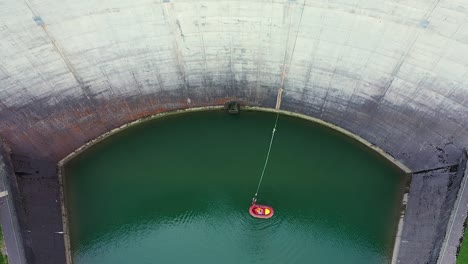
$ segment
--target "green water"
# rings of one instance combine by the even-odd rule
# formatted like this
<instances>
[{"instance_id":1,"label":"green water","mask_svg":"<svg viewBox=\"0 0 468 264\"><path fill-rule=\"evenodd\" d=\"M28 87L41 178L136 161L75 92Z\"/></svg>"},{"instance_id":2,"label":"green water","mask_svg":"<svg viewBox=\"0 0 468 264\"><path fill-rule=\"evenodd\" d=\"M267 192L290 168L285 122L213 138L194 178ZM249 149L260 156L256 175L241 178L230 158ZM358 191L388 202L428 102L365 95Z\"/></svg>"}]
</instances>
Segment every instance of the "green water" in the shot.
<instances>
[{"instance_id":1,"label":"green water","mask_svg":"<svg viewBox=\"0 0 468 264\"><path fill-rule=\"evenodd\" d=\"M275 114L259 112L243 112L237 117L214 111L192 113L161 118L125 130L96 145L68 163L66 167L66 195L68 202L73 259L75 264L148 263L384 263L390 262L402 194L405 182L404 174L378 155L355 141L339 133L305 120L281 115L266 174L259 193L259 203L273 206L276 214L270 219L253 219L247 211L259 179L275 118Z\"/></svg>"}]
</instances>

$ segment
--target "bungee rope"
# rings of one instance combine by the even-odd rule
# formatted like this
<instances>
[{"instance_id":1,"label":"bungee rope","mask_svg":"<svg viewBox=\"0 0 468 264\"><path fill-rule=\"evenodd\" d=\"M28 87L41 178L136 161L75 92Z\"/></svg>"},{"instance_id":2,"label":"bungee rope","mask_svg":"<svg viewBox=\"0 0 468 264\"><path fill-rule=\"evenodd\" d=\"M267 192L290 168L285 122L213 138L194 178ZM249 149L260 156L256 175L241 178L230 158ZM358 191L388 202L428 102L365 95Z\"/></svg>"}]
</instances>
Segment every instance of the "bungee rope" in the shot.
<instances>
[{"instance_id":1,"label":"bungee rope","mask_svg":"<svg viewBox=\"0 0 468 264\"><path fill-rule=\"evenodd\" d=\"M271 139L270 142L266 158L264 165L259 182L256 190L255 195L252 200L254 204L257 200L258 192L260 188L264 175L269 159L270 154L273 140L275 135L277 125L278 121L279 113L278 111L277 114L274 127L272 131Z\"/></svg>"}]
</instances>

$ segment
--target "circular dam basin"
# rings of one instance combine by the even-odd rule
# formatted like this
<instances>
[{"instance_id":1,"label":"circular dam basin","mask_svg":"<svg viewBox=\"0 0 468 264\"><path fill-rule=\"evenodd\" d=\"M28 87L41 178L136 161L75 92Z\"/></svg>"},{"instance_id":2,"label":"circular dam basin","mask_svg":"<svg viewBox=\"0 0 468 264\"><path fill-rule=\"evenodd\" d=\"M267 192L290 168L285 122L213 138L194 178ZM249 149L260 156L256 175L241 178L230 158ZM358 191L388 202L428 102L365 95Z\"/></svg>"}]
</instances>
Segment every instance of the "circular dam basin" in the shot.
<instances>
[{"instance_id":1,"label":"circular dam basin","mask_svg":"<svg viewBox=\"0 0 468 264\"><path fill-rule=\"evenodd\" d=\"M207 111L168 116L148 121L128 128L98 143L65 164L65 186L73 263L80 264L156 263L390 263L405 183L405 173L361 143L327 127L295 117L280 115L268 165L258 196L258 203L269 205L276 211L270 219L258 219L251 216L248 211L263 168L276 115L272 113L248 111L237 115L229 115L221 111Z\"/></svg>"}]
</instances>

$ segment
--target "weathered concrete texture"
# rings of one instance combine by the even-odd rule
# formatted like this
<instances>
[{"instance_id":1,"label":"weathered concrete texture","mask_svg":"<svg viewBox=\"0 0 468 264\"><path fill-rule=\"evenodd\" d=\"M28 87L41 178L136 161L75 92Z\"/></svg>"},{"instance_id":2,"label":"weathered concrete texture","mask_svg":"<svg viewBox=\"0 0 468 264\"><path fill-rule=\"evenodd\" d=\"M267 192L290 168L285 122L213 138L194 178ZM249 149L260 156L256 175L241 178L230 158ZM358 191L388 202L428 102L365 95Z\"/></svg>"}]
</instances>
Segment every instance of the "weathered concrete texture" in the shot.
<instances>
[{"instance_id":1,"label":"weathered concrete texture","mask_svg":"<svg viewBox=\"0 0 468 264\"><path fill-rule=\"evenodd\" d=\"M468 211L468 190L466 187L468 184L468 168L467 164L468 154L465 150L458 167L457 177L462 178L461 186L457 196L457 199L451 213L450 220L447 226L447 231L441 249L437 263L444 264L455 264L459 248L461 244L465 229L464 224L466 220Z\"/></svg>"},{"instance_id":2,"label":"weathered concrete texture","mask_svg":"<svg viewBox=\"0 0 468 264\"><path fill-rule=\"evenodd\" d=\"M463 173L457 173L456 166L451 168L439 169L412 175L410 190L405 214L397 263L408 263L415 264L436 263L446 232L452 210L454 206L461 183L463 177Z\"/></svg>"},{"instance_id":3,"label":"weathered concrete texture","mask_svg":"<svg viewBox=\"0 0 468 264\"><path fill-rule=\"evenodd\" d=\"M462 181L464 177L466 162L464 154L458 165L455 175L450 180L446 196L440 212L439 222L437 226L436 233L439 234L443 234L443 239L437 239L434 244L431 256L431 261L438 261L440 254L441 249L446 236L450 222L451 217L454 212L456 205L455 205L461 186Z\"/></svg>"},{"instance_id":4,"label":"weathered concrete texture","mask_svg":"<svg viewBox=\"0 0 468 264\"><path fill-rule=\"evenodd\" d=\"M71 0L3 0L0 7L0 132L15 154L22 154L24 158L15 157L19 188L23 197L24 223L19 223L30 231L25 240L29 257L42 264L49 257L58 263L63 259L59 248L63 246L60 236L53 234L59 222L60 206L55 204L59 191L54 164L80 146L113 128L145 116L171 110L211 105L222 105L227 101L239 99L253 105L274 108L279 88L284 88L281 109L316 117L349 130L382 149L414 171L436 168L456 164L468 140L468 0L437 1L333 0L121 0L117 1ZM443 170L415 175L409 202L408 220L403 233L408 247L403 247L401 253L411 258L420 248L425 260L430 261L434 239L441 237L437 231L446 219L440 219L441 209L452 189L448 187L452 173Z\"/></svg>"},{"instance_id":5,"label":"weathered concrete texture","mask_svg":"<svg viewBox=\"0 0 468 264\"><path fill-rule=\"evenodd\" d=\"M24 156L12 155L12 160L14 169L18 182L21 207L20 218L20 224L22 228L25 251L28 264L61 264L65 263L65 252L61 209L57 167L56 163L43 160L33 159Z\"/></svg>"},{"instance_id":6,"label":"weathered concrete texture","mask_svg":"<svg viewBox=\"0 0 468 264\"><path fill-rule=\"evenodd\" d=\"M461 154L462 146L468 145L468 67L468 33L467 26L468 0L446 1L413 0L409 1L344 0L340 1L282 0L167 0L97 1L28 0L24 1L4 0L0 9L0 131L15 152L53 160L62 157L79 146L114 127L143 116L167 110L206 105L219 105L228 98L238 98L266 107L274 107L277 88L284 88L283 103L284 109L320 118L349 130L383 149L415 171L455 164Z\"/></svg>"},{"instance_id":7,"label":"weathered concrete texture","mask_svg":"<svg viewBox=\"0 0 468 264\"><path fill-rule=\"evenodd\" d=\"M90 100L83 98L79 100L67 101L51 106L44 102L37 102L34 106L10 108L11 112L0 112L0 127L5 126L1 134L8 139L9 144L15 146L14 153L54 161L58 161L82 145L102 134L122 125L143 117L158 113L198 106L217 105L222 105L226 102L231 100L228 93L223 97L204 98L192 91L185 93L183 89L172 93L160 92L153 95L128 97L107 101L103 99ZM260 104L274 107L275 95L273 90L264 95L260 94L251 101L243 100L252 105ZM33 118L33 123L27 123L17 122L24 117ZM186 99L180 100L181 94L185 94Z\"/></svg>"},{"instance_id":8,"label":"weathered concrete texture","mask_svg":"<svg viewBox=\"0 0 468 264\"><path fill-rule=\"evenodd\" d=\"M0 197L0 221L2 228L9 264L26 264L25 252L24 251L22 235L22 231L20 227L17 215L16 208L20 208L15 204L14 200L18 200L18 191L16 180L10 160L10 156L1 139L0 140L0 192L6 192L6 196Z\"/></svg>"}]
</instances>

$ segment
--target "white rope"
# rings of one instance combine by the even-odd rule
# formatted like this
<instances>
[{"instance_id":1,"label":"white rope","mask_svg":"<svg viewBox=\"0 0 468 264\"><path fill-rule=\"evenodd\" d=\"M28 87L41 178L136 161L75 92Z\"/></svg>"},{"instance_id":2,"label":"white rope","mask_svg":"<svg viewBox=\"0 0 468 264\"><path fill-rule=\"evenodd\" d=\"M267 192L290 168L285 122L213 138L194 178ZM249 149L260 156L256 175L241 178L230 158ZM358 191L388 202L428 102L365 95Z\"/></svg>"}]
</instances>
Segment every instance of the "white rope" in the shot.
<instances>
[{"instance_id":1,"label":"white rope","mask_svg":"<svg viewBox=\"0 0 468 264\"><path fill-rule=\"evenodd\" d=\"M257 197L259 189L261 185L264 175L269 159L270 154L271 150L272 144L274 137L277 125L279 114L279 112L278 111L276 118L275 124L273 129L271 138L267 154L266 158L262 172L257 188L254 199Z\"/></svg>"}]
</instances>

